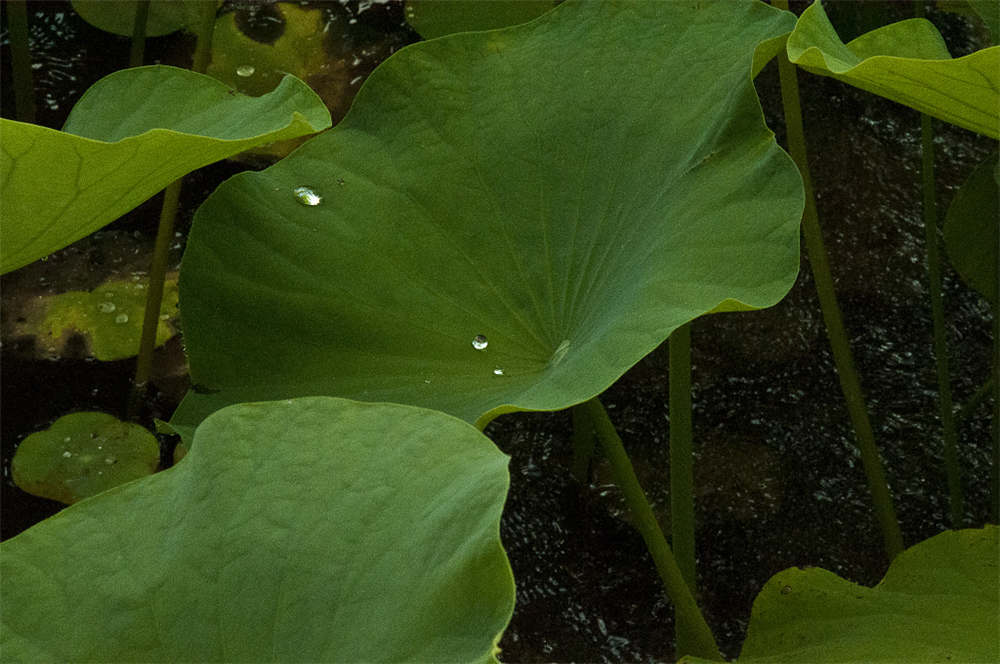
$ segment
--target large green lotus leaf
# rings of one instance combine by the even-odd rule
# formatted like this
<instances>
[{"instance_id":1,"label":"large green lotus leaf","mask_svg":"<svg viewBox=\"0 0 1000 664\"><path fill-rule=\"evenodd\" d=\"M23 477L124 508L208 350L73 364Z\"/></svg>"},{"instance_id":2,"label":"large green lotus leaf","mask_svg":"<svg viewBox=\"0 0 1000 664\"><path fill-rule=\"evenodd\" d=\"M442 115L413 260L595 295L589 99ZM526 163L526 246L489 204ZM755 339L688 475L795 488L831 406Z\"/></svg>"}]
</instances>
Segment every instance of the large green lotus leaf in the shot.
<instances>
[{"instance_id":1,"label":"large green lotus leaf","mask_svg":"<svg viewBox=\"0 0 1000 664\"><path fill-rule=\"evenodd\" d=\"M922 19L911 19L889 25L861 36L845 45L839 38L819 2L815 2L803 12L787 42L787 53L790 60L814 73L830 76L962 127L996 138L1000 136L1000 47L987 48L957 59L951 58L941 36L929 21Z\"/></svg>"},{"instance_id":2,"label":"large green lotus leaf","mask_svg":"<svg viewBox=\"0 0 1000 664\"><path fill-rule=\"evenodd\" d=\"M508 488L507 457L472 426L443 414L394 404L367 404L320 397L286 401L236 405L209 417L196 431L197 444L176 467L79 502L0 546L0 580L4 604L0 641L5 661L206 662L494 662L494 648L511 615L514 602L513 576L499 538L499 519Z\"/></svg>"},{"instance_id":3,"label":"large green lotus leaf","mask_svg":"<svg viewBox=\"0 0 1000 664\"><path fill-rule=\"evenodd\" d=\"M271 93L258 99L242 96L211 77L172 67L152 66L119 71L102 79L89 88L71 112L64 131L4 119L0 121L0 191L0 216L3 220L0 248L0 271L14 270L93 232L132 209L182 175L262 143L309 134L330 126L330 115L317 96L299 80L289 76Z\"/></svg>"},{"instance_id":4,"label":"large green lotus leaf","mask_svg":"<svg viewBox=\"0 0 1000 664\"><path fill-rule=\"evenodd\" d=\"M19 318L9 327L13 336L34 336L39 351L56 354L65 349L70 339L81 338L88 354L99 360L108 361L128 358L137 354L145 310L147 278L123 279L109 280L90 291L70 291L49 296L38 296L27 301L19 311ZM173 274L165 282L155 340L156 347L163 344L176 332L170 322L177 314L177 275Z\"/></svg>"},{"instance_id":5,"label":"large green lotus leaf","mask_svg":"<svg viewBox=\"0 0 1000 664\"><path fill-rule=\"evenodd\" d=\"M408 23L426 40L458 32L495 29L527 22L550 10L558 3L554 0L407 0L405 12Z\"/></svg>"},{"instance_id":6,"label":"large green lotus leaf","mask_svg":"<svg viewBox=\"0 0 1000 664\"><path fill-rule=\"evenodd\" d=\"M800 177L765 125L749 76L756 44L787 31L793 16L757 2L724 3L566 3L531 23L500 31L461 33L407 47L383 63L365 83L345 121L264 172L239 174L222 185L198 210L182 266L181 307L193 381L207 389L187 395L172 422L188 427L222 404L295 395L325 394L433 407L481 425L502 411L563 409L600 393L682 324L709 311L771 306L790 289L798 270L798 225L804 201Z\"/></svg>"},{"instance_id":7,"label":"large green lotus leaf","mask_svg":"<svg viewBox=\"0 0 1000 664\"><path fill-rule=\"evenodd\" d=\"M906 550L893 561L884 579L873 588L857 585L821 568L792 568L778 573L768 581L754 602L748 634L738 661L742 664L781 664L863 662L893 664L898 662L927 663L933 662L994 663L1000 653L1000 543L996 525L981 529L944 532ZM688 664L708 664L709 660L689 656L680 660Z\"/></svg>"},{"instance_id":8,"label":"large green lotus leaf","mask_svg":"<svg viewBox=\"0 0 1000 664\"><path fill-rule=\"evenodd\" d=\"M48 429L29 435L19 444L11 464L12 478L17 486L29 493L66 503L73 503L119 485L155 472L159 465L160 455L159 443L154 435L140 425L121 421L109 414L98 412L78 412L61 417Z\"/></svg>"},{"instance_id":9,"label":"large green lotus leaf","mask_svg":"<svg viewBox=\"0 0 1000 664\"><path fill-rule=\"evenodd\" d=\"M76 12L89 23L102 30L120 35L132 37L137 0L72 0L71 4ZM194 24L199 20L200 7L207 0L140 0L150 5L147 20L146 37L162 36Z\"/></svg>"},{"instance_id":10,"label":"large green lotus leaf","mask_svg":"<svg viewBox=\"0 0 1000 664\"><path fill-rule=\"evenodd\" d=\"M995 152L976 168L973 173L956 193L947 213L944 229L944 240L950 261L966 283L980 292L998 310L998 254L1000 246L1000 163Z\"/></svg>"}]
</instances>

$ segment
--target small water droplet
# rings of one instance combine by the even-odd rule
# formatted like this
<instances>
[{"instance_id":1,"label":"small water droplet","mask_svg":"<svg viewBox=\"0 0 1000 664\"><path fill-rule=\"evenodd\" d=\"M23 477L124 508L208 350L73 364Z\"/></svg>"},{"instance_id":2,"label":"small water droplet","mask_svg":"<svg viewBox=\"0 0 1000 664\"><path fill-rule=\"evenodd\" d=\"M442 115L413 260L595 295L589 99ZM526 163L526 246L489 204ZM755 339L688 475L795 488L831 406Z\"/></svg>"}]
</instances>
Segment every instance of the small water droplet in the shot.
<instances>
[{"instance_id":1,"label":"small water droplet","mask_svg":"<svg viewBox=\"0 0 1000 664\"><path fill-rule=\"evenodd\" d=\"M69 436L68 436L64 438L64 442L67 443L71 442L72 438Z\"/></svg>"},{"instance_id":2,"label":"small water droplet","mask_svg":"<svg viewBox=\"0 0 1000 664\"><path fill-rule=\"evenodd\" d=\"M167 313L159 315L160 320L166 321L170 319L170 314L165 314Z\"/></svg>"},{"instance_id":3,"label":"small water droplet","mask_svg":"<svg viewBox=\"0 0 1000 664\"><path fill-rule=\"evenodd\" d=\"M294 189L293 193L297 201L303 205L308 206L318 206L322 201L322 199L312 188L305 186L299 186Z\"/></svg>"},{"instance_id":4,"label":"small water droplet","mask_svg":"<svg viewBox=\"0 0 1000 664\"><path fill-rule=\"evenodd\" d=\"M344 179L342 178L337 178L337 184L340 186L344 186L346 183Z\"/></svg>"},{"instance_id":5,"label":"small water droplet","mask_svg":"<svg viewBox=\"0 0 1000 664\"><path fill-rule=\"evenodd\" d=\"M105 313L110 313L116 311L116 305L111 302L106 301L98 304L97 307L100 312Z\"/></svg>"},{"instance_id":6,"label":"small water droplet","mask_svg":"<svg viewBox=\"0 0 1000 664\"><path fill-rule=\"evenodd\" d=\"M109 465L116 463L116 459L112 457L105 457L104 462Z\"/></svg>"},{"instance_id":7,"label":"small water droplet","mask_svg":"<svg viewBox=\"0 0 1000 664\"><path fill-rule=\"evenodd\" d=\"M498 367L496 367L493 371L494 375L498 375L499 376L504 375L504 372L502 368Z\"/></svg>"},{"instance_id":8,"label":"small water droplet","mask_svg":"<svg viewBox=\"0 0 1000 664\"><path fill-rule=\"evenodd\" d=\"M484 335L480 334L474 337L472 341L472 346L477 350L485 350L488 345L488 340Z\"/></svg>"},{"instance_id":9,"label":"small water droplet","mask_svg":"<svg viewBox=\"0 0 1000 664\"><path fill-rule=\"evenodd\" d=\"M119 313L115 318L115 324L123 324L129 322L129 316L125 313Z\"/></svg>"},{"instance_id":10,"label":"small water droplet","mask_svg":"<svg viewBox=\"0 0 1000 664\"><path fill-rule=\"evenodd\" d=\"M103 471L99 471L101 470L97 471L97 475L103 475Z\"/></svg>"},{"instance_id":11,"label":"small water droplet","mask_svg":"<svg viewBox=\"0 0 1000 664\"><path fill-rule=\"evenodd\" d=\"M72 457L72 453L68 450L63 452L62 456L66 458Z\"/></svg>"},{"instance_id":12,"label":"small water droplet","mask_svg":"<svg viewBox=\"0 0 1000 664\"><path fill-rule=\"evenodd\" d=\"M236 74L241 77L249 77L253 75L256 71L254 66L250 65L242 65L236 68Z\"/></svg>"}]
</instances>

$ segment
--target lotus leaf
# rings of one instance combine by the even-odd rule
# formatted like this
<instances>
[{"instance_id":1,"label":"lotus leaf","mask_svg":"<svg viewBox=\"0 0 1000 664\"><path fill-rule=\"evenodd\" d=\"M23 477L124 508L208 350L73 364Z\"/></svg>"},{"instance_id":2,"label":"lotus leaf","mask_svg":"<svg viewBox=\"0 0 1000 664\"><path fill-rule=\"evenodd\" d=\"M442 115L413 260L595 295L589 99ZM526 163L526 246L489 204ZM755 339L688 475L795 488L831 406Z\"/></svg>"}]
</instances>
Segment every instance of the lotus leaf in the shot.
<instances>
[{"instance_id":1,"label":"lotus leaf","mask_svg":"<svg viewBox=\"0 0 1000 664\"><path fill-rule=\"evenodd\" d=\"M11 464L12 477L16 485L28 493L71 504L116 486L155 472L159 464L160 454L158 441L148 430L136 424L121 421L109 414L98 412L77 412L58 418L49 429L29 435L19 445Z\"/></svg>"},{"instance_id":2,"label":"lotus leaf","mask_svg":"<svg viewBox=\"0 0 1000 664\"><path fill-rule=\"evenodd\" d=\"M72 0L73 9L85 20L92 25L104 31L128 37L132 37L137 0ZM146 26L146 37L152 37L164 35L197 23L200 4L204 4L205 0L140 0L150 5Z\"/></svg>"},{"instance_id":3,"label":"lotus leaf","mask_svg":"<svg viewBox=\"0 0 1000 664\"><path fill-rule=\"evenodd\" d=\"M27 301L20 313L19 321L10 324L11 336L34 336L40 346L54 352L64 348L70 338L80 334L90 355L102 361L110 361L132 357L137 353L146 302L146 279L109 280L91 291L71 291L50 296L38 296ZM166 342L175 332L170 322L177 314L177 277L175 273L165 282L155 342L158 347Z\"/></svg>"},{"instance_id":4,"label":"lotus leaf","mask_svg":"<svg viewBox=\"0 0 1000 664\"><path fill-rule=\"evenodd\" d=\"M738 663L752 664L869 662L873 663L918 662L995 662L1000 651L1000 539L996 525L976 530L947 531L909 548L894 560L882 581L873 588L857 585L821 568L783 570L769 580L754 602L748 633ZM695 656L682 659L689 664L709 662Z\"/></svg>"},{"instance_id":5,"label":"lotus leaf","mask_svg":"<svg viewBox=\"0 0 1000 664\"><path fill-rule=\"evenodd\" d=\"M329 113L315 94L299 80L288 76L275 91L259 99L242 96L211 77L172 67L152 66L118 71L93 84L74 107L63 131L4 119L0 121L2 140L0 147L0 216L3 220L0 268L5 273L42 257L110 223L186 173L260 144L315 132L330 126Z\"/></svg>"},{"instance_id":6,"label":"lotus leaf","mask_svg":"<svg viewBox=\"0 0 1000 664\"><path fill-rule=\"evenodd\" d=\"M494 648L513 611L514 589L511 571L499 538L499 518L508 487L507 457L470 425L443 414L392 404L365 404L323 397L240 405L216 413L196 430L196 445L176 467L78 503L0 545L0 586L4 600L0 646L8 661L230 662L494 661Z\"/></svg>"},{"instance_id":7,"label":"lotus leaf","mask_svg":"<svg viewBox=\"0 0 1000 664\"><path fill-rule=\"evenodd\" d=\"M803 12L787 42L787 52L790 60L814 73L830 76L960 126L994 138L1000 138L1000 47L992 47L952 60L940 34L928 20L912 19L892 24L863 35L845 45L838 37L820 2L815 2Z\"/></svg>"},{"instance_id":8,"label":"lotus leaf","mask_svg":"<svg viewBox=\"0 0 1000 664\"><path fill-rule=\"evenodd\" d=\"M180 431L226 403L305 394L327 394L432 407L481 425L502 411L563 409L600 393L682 324L709 311L770 306L782 298L797 277L802 185L796 169L764 124L750 76L755 46L788 30L793 16L759 3L566 3L529 24L498 31L456 34L405 48L383 63L365 83L345 121L264 172L239 174L219 187L197 212L182 267L181 302L193 381L218 393L189 393L171 421Z\"/></svg>"},{"instance_id":9,"label":"lotus leaf","mask_svg":"<svg viewBox=\"0 0 1000 664\"><path fill-rule=\"evenodd\" d=\"M554 0L451 0L447 2L436 0L406 0L406 17L409 24L426 40L458 32L495 29L511 26L530 21L551 9L557 4Z\"/></svg>"},{"instance_id":10,"label":"lotus leaf","mask_svg":"<svg viewBox=\"0 0 1000 664\"><path fill-rule=\"evenodd\" d=\"M998 310L998 278L997 267L1000 248L1000 229L1000 165L996 152L979 166L957 192L949 208L944 225L944 241L951 262L965 282L980 292Z\"/></svg>"}]
</instances>

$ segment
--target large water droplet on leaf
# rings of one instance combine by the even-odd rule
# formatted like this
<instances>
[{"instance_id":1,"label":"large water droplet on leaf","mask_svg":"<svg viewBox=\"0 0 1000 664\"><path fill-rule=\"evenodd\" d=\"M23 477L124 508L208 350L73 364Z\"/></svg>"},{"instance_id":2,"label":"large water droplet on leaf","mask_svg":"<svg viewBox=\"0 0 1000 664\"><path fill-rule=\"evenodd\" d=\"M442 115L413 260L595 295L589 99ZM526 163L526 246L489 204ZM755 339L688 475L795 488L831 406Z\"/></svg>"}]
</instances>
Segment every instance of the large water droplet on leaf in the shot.
<instances>
[{"instance_id":1,"label":"large water droplet on leaf","mask_svg":"<svg viewBox=\"0 0 1000 664\"><path fill-rule=\"evenodd\" d=\"M306 186L301 186L294 189L293 193L297 201L303 205L308 206L318 206L322 201L322 197L317 194L314 190Z\"/></svg>"},{"instance_id":2,"label":"large water droplet on leaf","mask_svg":"<svg viewBox=\"0 0 1000 664\"><path fill-rule=\"evenodd\" d=\"M116 305L111 302L106 301L98 304L97 308L100 312L105 313L110 313L116 311Z\"/></svg>"},{"instance_id":3,"label":"large water droplet on leaf","mask_svg":"<svg viewBox=\"0 0 1000 664\"><path fill-rule=\"evenodd\" d=\"M479 334L474 337L472 341L472 346L477 350L484 350L488 347L488 342L487 338L483 335Z\"/></svg>"},{"instance_id":4,"label":"large water droplet on leaf","mask_svg":"<svg viewBox=\"0 0 1000 664\"><path fill-rule=\"evenodd\" d=\"M241 77L249 77L253 75L256 71L254 66L250 65L242 65L236 68L236 74Z\"/></svg>"}]
</instances>

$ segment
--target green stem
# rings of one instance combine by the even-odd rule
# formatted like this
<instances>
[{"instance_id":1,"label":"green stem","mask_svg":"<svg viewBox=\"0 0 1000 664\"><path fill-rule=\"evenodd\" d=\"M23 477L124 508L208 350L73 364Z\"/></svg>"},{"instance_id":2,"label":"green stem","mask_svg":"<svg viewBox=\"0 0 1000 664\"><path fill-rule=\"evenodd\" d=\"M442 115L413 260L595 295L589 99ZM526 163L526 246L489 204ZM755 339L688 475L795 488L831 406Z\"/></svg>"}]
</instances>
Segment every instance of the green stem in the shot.
<instances>
[{"instance_id":1,"label":"green stem","mask_svg":"<svg viewBox=\"0 0 1000 664\"><path fill-rule=\"evenodd\" d=\"M789 151L801 174L806 194L802 225L804 239L842 391L855 431L864 469L883 537L885 548L890 561L903 550L903 539L867 412L859 378L855 368L835 292L827 254L823 243L809 171L797 79L797 69L789 62L786 52L779 53L779 69ZM788 10L788 0L775 0L775 6Z\"/></svg>"},{"instance_id":2,"label":"green stem","mask_svg":"<svg viewBox=\"0 0 1000 664\"><path fill-rule=\"evenodd\" d=\"M957 449L957 438L950 381L949 361L946 338L941 281L941 267L938 242L937 206L935 187L933 133L930 116L921 113L923 216L928 268L928 278L933 326L934 349L939 391L939 407L944 447L943 452L944 468L950 495L951 524L953 528L961 528L964 517L964 503Z\"/></svg>"},{"instance_id":3,"label":"green stem","mask_svg":"<svg viewBox=\"0 0 1000 664\"><path fill-rule=\"evenodd\" d=\"M29 34L26 4L25 0L11 0L7 5L8 24L10 45L16 116L19 121L30 123L35 122L35 110L34 85L29 44Z\"/></svg>"},{"instance_id":4,"label":"green stem","mask_svg":"<svg viewBox=\"0 0 1000 664\"><path fill-rule=\"evenodd\" d=\"M145 311L137 361L135 378L129 396L127 408L127 418L134 417L138 412L139 406L145 396L146 387L151 375L153 353L155 348L169 250L183 179L177 179L165 189L156 241L150 269ZM202 74L206 71L209 60L216 13L216 2L201 2L201 19L197 28L198 39L193 60L193 70Z\"/></svg>"},{"instance_id":5,"label":"green stem","mask_svg":"<svg viewBox=\"0 0 1000 664\"><path fill-rule=\"evenodd\" d=\"M993 340L994 344L993 361L993 396L994 400L993 417L993 455L991 473L992 498L991 513L993 523L1000 523L1000 299L993 305ZM1000 247L998 247L997 258L997 274L1000 274Z\"/></svg>"},{"instance_id":6,"label":"green stem","mask_svg":"<svg viewBox=\"0 0 1000 664\"><path fill-rule=\"evenodd\" d=\"M147 22L150 4L147 0L138 0L134 3L136 7L130 53L129 67L138 67L143 64Z\"/></svg>"},{"instance_id":7,"label":"green stem","mask_svg":"<svg viewBox=\"0 0 1000 664\"><path fill-rule=\"evenodd\" d=\"M576 480L582 485L586 485L588 481L588 474L596 438L592 423L585 408L582 404L573 407L571 411L573 430L573 455L571 473Z\"/></svg>"},{"instance_id":8,"label":"green stem","mask_svg":"<svg viewBox=\"0 0 1000 664\"><path fill-rule=\"evenodd\" d=\"M688 652L681 652L679 643L676 657L689 654L716 661L722 661L717 644L681 572L637 478L622 442L599 400L595 398L583 404L601 443L606 457L611 465L618 485L624 495L636 525L644 540L667 592L675 607L678 631L685 630L691 635Z\"/></svg>"},{"instance_id":9,"label":"green stem","mask_svg":"<svg viewBox=\"0 0 1000 664\"><path fill-rule=\"evenodd\" d=\"M691 390L691 365L690 356L691 330L689 322L676 329L669 338L669 403L670 425L669 444L670 462L671 536L672 548L683 576L693 592L696 588L695 547Z\"/></svg>"}]
</instances>

